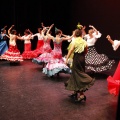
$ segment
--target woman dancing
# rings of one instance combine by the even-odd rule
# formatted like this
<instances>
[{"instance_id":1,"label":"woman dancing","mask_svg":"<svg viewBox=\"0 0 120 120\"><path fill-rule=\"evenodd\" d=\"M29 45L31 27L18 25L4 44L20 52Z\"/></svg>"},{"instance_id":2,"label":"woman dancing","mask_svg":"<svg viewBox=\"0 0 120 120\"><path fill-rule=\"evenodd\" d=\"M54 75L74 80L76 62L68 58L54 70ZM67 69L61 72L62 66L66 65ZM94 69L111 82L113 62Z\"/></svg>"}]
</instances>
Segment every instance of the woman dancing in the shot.
<instances>
[{"instance_id":1,"label":"woman dancing","mask_svg":"<svg viewBox=\"0 0 120 120\"><path fill-rule=\"evenodd\" d=\"M102 34L93 26L92 25L88 26L92 29L89 29L88 34L85 35L84 38L87 42L88 46L88 51L85 57L85 61L86 65L85 64L86 70L89 70L95 73L98 73L111 69L111 68L115 62L114 60L110 60L105 54L98 54L97 50L96 52L95 44L98 39L99 38L100 38Z\"/></svg>"},{"instance_id":2,"label":"woman dancing","mask_svg":"<svg viewBox=\"0 0 120 120\"><path fill-rule=\"evenodd\" d=\"M37 57L41 54L43 53L43 44L44 44L42 32L42 28L38 28L38 33L32 35L33 39L36 35L38 39L36 48L33 52L37 54Z\"/></svg>"},{"instance_id":3,"label":"woman dancing","mask_svg":"<svg viewBox=\"0 0 120 120\"><path fill-rule=\"evenodd\" d=\"M113 95L118 96L120 91L120 60L119 62L113 76L109 76L107 77L108 85L108 90L110 94L115 94ZM107 35L107 37L106 37L108 40L112 45L114 51L116 51L119 47L120 45L120 41L118 40L112 40L110 36L111 35Z\"/></svg>"},{"instance_id":4,"label":"woman dancing","mask_svg":"<svg viewBox=\"0 0 120 120\"><path fill-rule=\"evenodd\" d=\"M14 25L12 25L8 30L8 34L10 38L9 43L9 47L7 51L3 54L0 56L0 59L4 59L8 61L10 61L10 63L16 63L17 62L18 63L24 60L23 59L23 58L21 54L20 53L20 52L17 47L16 42L18 40L22 40L22 37L17 36L17 32L14 28L13 30Z\"/></svg>"},{"instance_id":5,"label":"woman dancing","mask_svg":"<svg viewBox=\"0 0 120 120\"><path fill-rule=\"evenodd\" d=\"M87 52L87 43L82 37L82 31L80 29L76 29L74 33L75 35L74 41L73 41L69 51L68 52L66 59L66 65L68 62L68 60L72 53L74 52L72 67L72 72L70 77L68 81L65 82L65 87L66 89L74 92L74 93L70 95L71 98L75 98L74 99L77 103L78 101L81 102L82 100L86 101L86 96L84 94L85 91L89 89L89 87L91 87L94 83L95 79L90 77L89 75L85 73L85 55Z\"/></svg>"},{"instance_id":6,"label":"woman dancing","mask_svg":"<svg viewBox=\"0 0 120 120\"><path fill-rule=\"evenodd\" d=\"M27 28L24 32L24 36L23 34L22 38L24 41L24 52L22 53L23 59L32 59L38 56L37 55L37 54L31 50L31 46L32 32L28 29Z\"/></svg>"},{"instance_id":7,"label":"woman dancing","mask_svg":"<svg viewBox=\"0 0 120 120\"><path fill-rule=\"evenodd\" d=\"M50 77L51 77L57 74L58 76L59 74L59 72L68 73L70 72L70 68L64 63L64 61L62 53L62 43L63 41L71 39L73 36L73 35L69 37L65 35L63 35L61 30L56 28L55 26L55 35L56 35L55 37L49 34L50 29L54 26L50 26L50 28L48 32L48 35L50 39L52 39L54 46L54 48L51 53L51 58L44 68L43 69L43 73Z\"/></svg>"},{"instance_id":8,"label":"woman dancing","mask_svg":"<svg viewBox=\"0 0 120 120\"><path fill-rule=\"evenodd\" d=\"M37 63L35 64L43 65L43 67L44 67L46 63L50 60L51 56L52 48L51 47L51 43L50 45L51 41L51 40L48 36L48 30L51 28L47 29L45 26L42 31L43 41L44 43L42 49L42 54L37 57L32 59L32 62ZM51 34L50 32L49 34Z\"/></svg>"},{"instance_id":9,"label":"woman dancing","mask_svg":"<svg viewBox=\"0 0 120 120\"><path fill-rule=\"evenodd\" d=\"M0 56L5 53L8 49L8 46L6 41L9 37L6 33L6 27L8 26L5 26L5 27L1 29L0 38Z\"/></svg>"}]
</instances>

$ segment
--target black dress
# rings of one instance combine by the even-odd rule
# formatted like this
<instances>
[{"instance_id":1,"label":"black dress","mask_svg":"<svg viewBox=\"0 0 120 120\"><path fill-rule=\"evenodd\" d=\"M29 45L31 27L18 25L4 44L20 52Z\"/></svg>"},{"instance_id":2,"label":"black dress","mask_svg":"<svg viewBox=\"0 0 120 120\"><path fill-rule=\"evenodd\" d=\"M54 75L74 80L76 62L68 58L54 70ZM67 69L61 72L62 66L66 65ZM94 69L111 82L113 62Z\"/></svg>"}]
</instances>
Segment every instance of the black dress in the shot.
<instances>
[{"instance_id":1,"label":"black dress","mask_svg":"<svg viewBox=\"0 0 120 120\"><path fill-rule=\"evenodd\" d=\"M78 39L77 37L75 41L74 39L75 49L73 59L72 69L72 73L69 79L66 83L66 87L64 87L68 90L75 91L80 91L84 92L85 91L94 84L95 79L91 77L87 74L85 72L85 54L84 50L86 46L87 45L85 40L83 40L80 36ZM84 49L83 47L84 45ZM82 52L80 52L81 50ZM83 48L83 51L82 50Z\"/></svg>"}]
</instances>

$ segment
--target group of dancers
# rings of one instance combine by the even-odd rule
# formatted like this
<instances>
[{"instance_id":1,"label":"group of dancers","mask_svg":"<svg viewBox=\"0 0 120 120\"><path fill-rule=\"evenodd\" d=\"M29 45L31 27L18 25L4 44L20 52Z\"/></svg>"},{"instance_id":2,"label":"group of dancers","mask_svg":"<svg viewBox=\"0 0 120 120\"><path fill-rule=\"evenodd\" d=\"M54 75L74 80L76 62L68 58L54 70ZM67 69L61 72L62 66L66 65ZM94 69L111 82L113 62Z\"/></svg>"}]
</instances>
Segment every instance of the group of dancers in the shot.
<instances>
[{"instance_id":1,"label":"group of dancers","mask_svg":"<svg viewBox=\"0 0 120 120\"><path fill-rule=\"evenodd\" d=\"M0 40L0 59L4 59L5 60L10 61L10 63L14 63L24 61L24 59L31 59L31 63L32 62L43 66L43 73L50 77L52 77L55 75L59 75L60 72L62 72L70 74L71 76L70 78L65 84L66 89L74 91L74 93L69 97L75 98L76 101L86 100L86 96L83 95L83 91L84 93L88 88L94 84L94 78L92 78L87 74L86 74L85 70L89 70L95 73L98 73L111 69L113 65L115 62L115 60L111 60L104 54L99 54L96 49L95 46L96 41L103 35L93 26L91 25L88 27L90 28L86 34L85 26L78 24L76 29L72 31L72 36L63 34L62 30L59 29L55 27L55 36L52 35L52 31L54 24L51 25L46 27L42 22L41 27L41 28L38 28L38 33L33 34L29 29L26 29L23 36L17 34L17 32L14 28L14 24L8 29L8 33L6 30L6 25L5 27L1 29ZM113 77L109 76L107 79L108 83L108 88L109 92L113 94L118 95L119 91L120 81L120 76L118 72L120 69L120 62ZM108 39L108 40L112 45L114 49L112 50L117 50L117 49L120 45L120 41L118 40L112 40L109 34L106 38ZM68 47L66 49L68 50L68 54L64 56L63 57L62 48L62 42L64 41L68 41L69 43ZM17 47L16 41L19 40L24 41L24 49L23 53L20 53L20 51ZM35 50L31 50L31 40L33 40L36 35L38 38L37 46ZM9 39L9 48L6 41L6 40L7 39ZM53 46L53 50L50 43L53 42L54 48Z\"/></svg>"}]
</instances>

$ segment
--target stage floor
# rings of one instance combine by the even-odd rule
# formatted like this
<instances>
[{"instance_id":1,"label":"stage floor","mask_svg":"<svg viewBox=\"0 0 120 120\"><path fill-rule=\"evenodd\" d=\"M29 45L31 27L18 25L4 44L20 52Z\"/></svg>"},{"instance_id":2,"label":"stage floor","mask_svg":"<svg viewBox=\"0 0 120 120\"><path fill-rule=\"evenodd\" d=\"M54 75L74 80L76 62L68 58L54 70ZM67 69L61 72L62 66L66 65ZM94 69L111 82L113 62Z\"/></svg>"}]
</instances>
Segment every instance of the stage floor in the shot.
<instances>
[{"instance_id":1,"label":"stage floor","mask_svg":"<svg viewBox=\"0 0 120 120\"><path fill-rule=\"evenodd\" d=\"M96 74L94 75L96 79L94 86L92 86L89 90L85 92L85 94L87 98L86 102L76 103L71 100L68 96L73 92L71 91L67 91L64 86L64 82L69 79L69 74L60 73L59 78L58 76L54 76L53 78L48 77L42 73L42 66L31 62L31 60L27 60L23 61L20 65L10 65L8 61L2 61L1 59L0 64L0 120L115 120L116 118L116 113L118 101L118 97L110 94L109 93L107 89L107 83L106 79L109 75L113 75L114 72L116 68L118 62L116 60L116 62L112 68L112 69L102 73Z\"/></svg>"}]
</instances>

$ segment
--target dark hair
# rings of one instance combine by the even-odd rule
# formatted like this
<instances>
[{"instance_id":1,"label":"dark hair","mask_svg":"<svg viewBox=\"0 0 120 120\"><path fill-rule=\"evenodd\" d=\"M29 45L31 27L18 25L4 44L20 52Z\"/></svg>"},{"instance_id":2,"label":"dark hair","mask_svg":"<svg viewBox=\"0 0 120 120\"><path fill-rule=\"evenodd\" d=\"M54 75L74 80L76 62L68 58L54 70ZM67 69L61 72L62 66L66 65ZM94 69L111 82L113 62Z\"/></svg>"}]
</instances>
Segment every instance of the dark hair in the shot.
<instances>
[{"instance_id":1,"label":"dark hair","mask_svg":"<svg viewBox=\"0 0 120 120\"><path fill-rule=\"evenodd\" d=\"M5 29L3 28L2 27L1 32L4 32Z\"/></svg>"},{"instance_id":2,"label":"dark hair","mask_svg":"<svg viewBox=\"0 0 120 120\"><path fill-rule=\"evenodd\" d=\"M11 32L11 34L16 34L17 32L14 28Z\"/></svg>"},{"instance_id":3,"label":"dark hair","mask_svg":"<svg viewBox=\"0 0 120 120\"><path fill-rule=\"evenodd\" d=\"M82 30L78 29L76 29L75 32L75 36L78 37L82 36Z\"/></svg>"},{"instance_id":4,"label":"dark hair","mask_svg":"<svg viewBox=\"0 0 120 120\"><path fill-rule=\"evenodd\" d=\"M42 30L42 28L38 28L38 30Z\"/></svg>"},{"instance_id":5,"label":"dark hair","mask_svg":"<svg viewBox=\"0 0 120 120\"><path fill-rule=\"evenodd\" d=\"M63 32L59 29L55 31L56 36L57 35L62 33Z\"/></svg>"},{"instance_id":6,"label":"dark hair","mask_svg":"<svg viewBox=\"0 0 120 120\"><path fill-rule=\"evenodd\" d=\"M28 29L27 29L23 32L29 34L30 33Z\"/></svg>"}]
</instances>

